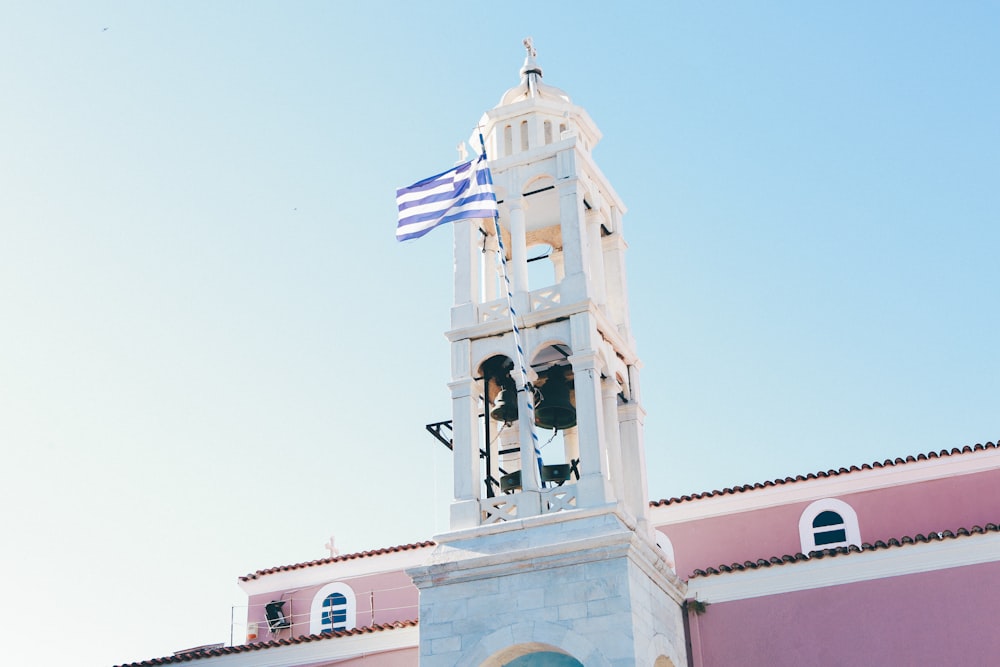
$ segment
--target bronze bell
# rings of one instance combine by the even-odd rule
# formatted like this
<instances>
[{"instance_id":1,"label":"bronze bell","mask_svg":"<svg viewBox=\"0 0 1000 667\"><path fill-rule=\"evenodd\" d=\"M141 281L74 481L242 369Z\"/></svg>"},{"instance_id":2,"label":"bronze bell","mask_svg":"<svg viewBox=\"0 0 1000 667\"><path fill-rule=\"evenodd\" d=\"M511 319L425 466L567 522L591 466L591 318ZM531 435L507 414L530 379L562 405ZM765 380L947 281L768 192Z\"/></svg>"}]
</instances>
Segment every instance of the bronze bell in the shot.
<instances>
[{"instance_id":1,"label":"bronze bell","mask_svg":"<svg viewBox=\"0 0 1000 667\"><path fill-rule=\"evenodd\" d=\"M577 422L575 409L572 403L570 394L571 386L566 377L566 368L562 366L554 366L545 372L546 380L538 389L540 397L535 413L535 422L538 427L548 429L563 430L574 427Z\"/></svg>"},{"instance_id":2,"label":"bronze bell","mask_svg":"<svg viewBox=\"0 0 1000 667\"><path fill-rule=\"evenodd\" d=\"M494 404L494 408L489 414L494 420L506 423L515 423L518 419L518 406L516 385L513 380L508 377L503 381L501 386L502 390Z\"/></svg>"}]
</instances>

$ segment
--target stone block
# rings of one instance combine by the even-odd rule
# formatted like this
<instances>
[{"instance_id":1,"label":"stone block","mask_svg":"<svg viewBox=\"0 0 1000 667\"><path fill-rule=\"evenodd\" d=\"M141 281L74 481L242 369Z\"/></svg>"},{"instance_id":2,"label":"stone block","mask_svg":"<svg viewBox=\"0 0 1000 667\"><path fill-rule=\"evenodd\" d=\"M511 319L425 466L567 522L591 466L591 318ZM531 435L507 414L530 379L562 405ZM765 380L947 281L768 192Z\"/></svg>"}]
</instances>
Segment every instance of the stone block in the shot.
<instances>
[{"instance_id":1,"label":"stone block","mask_svg":"<svg viewBox=\"0 0 1000 667\"><path fill-rule=\"evenodd\" d=\"M467 614L468 600L464 598L456 599L435 599L426 603L422 603L420 607L420 619L421 625L445 622L449 622L455 619L465 618Z\"/></svg>"},{"instance_id":2,"label":"stone block","mask_svg":"<svg viewBox=\"0 0 1000 667\"><path fill-rule=\"evenodd\" d=\"M430 645L432 654L436 656L444 653L461 651L462 647L462 638L459 636L451 636L431 640Z\"/></svg>"},{"instance_id":3,"label":"stone block","mask_svg":"<svg viewBox=\"0 0 1000 667\"><path fill-rule=\"evenodd\" d=\"M585 591L582 587L575 585L566 585L562 586L552 586L545 589L544 594L545 606L559 606L586 601L585 595Z\"/></svg>"},{"instance_id":4,"label":"stone block","mask_svg":"<svg viewBox=\"0 0 1000 667\"><path fill-rule=\"evenodd\" d=\"M474 618L480 616L494 616L498 613L502 613L510 608L510 595L504 594L494 594L490 595L485 595L471 596L468 601L466 613L468 618Z\"/></svg>"},{"instance_id":5,"label":"stone block","mask_svg":"<svg viewBox=\"0 0 1000 667\"><path fill-rule=\"evenodd\" d=\"M584 602L577 603L560 606L558 610L558 620L570 620L588 616L588 604Z\"/></svg>"},{"instance_id":6,"label":"stone block","mask_svg":"<svg viewBox=\"0 0 1000 667\"><path fill-rule=\"evenodd\" d=\"M453 623L445 623L429 624L421 623L420 632L421 641L426 641L454 635Z\"/></svg>"},{"instance_id":7,"label":"stone block","mask_svg":"<svg viewBox=\"0 0 1000 667\"><path fill-rule=\"evenodd\" d=\"M622 611L623 606L623 601L619 600L605 599L599 599L597 600L591 600L586 603L587 611L587 616L592 617L610 616L615 613Z\"/></svg>"}]
</instances>

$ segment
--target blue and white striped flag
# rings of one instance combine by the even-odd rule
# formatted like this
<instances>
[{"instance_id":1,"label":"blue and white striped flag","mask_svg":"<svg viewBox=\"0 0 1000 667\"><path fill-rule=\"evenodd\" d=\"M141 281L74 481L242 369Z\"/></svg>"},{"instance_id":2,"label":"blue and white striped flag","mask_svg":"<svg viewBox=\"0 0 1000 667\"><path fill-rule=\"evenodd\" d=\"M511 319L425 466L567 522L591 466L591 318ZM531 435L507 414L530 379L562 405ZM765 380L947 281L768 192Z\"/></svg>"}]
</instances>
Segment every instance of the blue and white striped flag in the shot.
<instances>
[{"instance_id":1,"label":"blue and white striped flag","mask_svg":"<svg viewBox=\"0 0 1000 667\"><path fill-rule=\"evenodd\" d=\"M400 241L421 237L438 225L466 218L494 218L498 210L490 172L484 154L475 161L465 162L450 170L397 190L397 203L399 214L396 237Z\"/></svg>"}]
</instances>

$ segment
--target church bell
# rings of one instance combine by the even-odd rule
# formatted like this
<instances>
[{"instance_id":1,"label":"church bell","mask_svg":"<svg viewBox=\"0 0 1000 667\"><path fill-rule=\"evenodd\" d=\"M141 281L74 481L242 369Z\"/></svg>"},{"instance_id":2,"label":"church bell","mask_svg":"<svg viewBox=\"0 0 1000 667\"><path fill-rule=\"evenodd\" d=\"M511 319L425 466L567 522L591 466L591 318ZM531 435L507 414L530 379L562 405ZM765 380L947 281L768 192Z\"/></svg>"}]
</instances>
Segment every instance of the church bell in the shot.
<instances>
[{"instance_id":1,"label":"church bell","mask_svg":"<svg viewBox=\"0 0 1000 667\"><path fill-rule=\"evenodd\" d=\"M554 366L545 372L546 381L537 388L540 398L535 413L535 422L538 427L546 429L563 430L574 427L577 423L576 411L571 398L571 385L566 376L566 368L562 366Z\"/></svg>"},{"instance_id":2,"label":"church bell","mask_svg":"<svg viewBox=\"0 0 1000 667\"><path fill-rule=\"evenodd\" d=\"M518 419L518 406L516 385L511 375L513 367L513 361L502 355L490 357L482 366L482 372L487 386L486 397L492 408L489 412L491 418L497 421L505 423L515 423Z\"/></svg>"},{"instance_id":3,"label":"church bell","mask_svg":"<svg viewBox=\"0 0 1000 667\"><path fill-rule=\"evenodd\" d=\"M509 376L501 382L501 391L494 404L494 408L489 414L494 420L506 423L515 423L518 419L518 412L517 393L516 386L513 380Z\"/></svg>"}]
</instances>

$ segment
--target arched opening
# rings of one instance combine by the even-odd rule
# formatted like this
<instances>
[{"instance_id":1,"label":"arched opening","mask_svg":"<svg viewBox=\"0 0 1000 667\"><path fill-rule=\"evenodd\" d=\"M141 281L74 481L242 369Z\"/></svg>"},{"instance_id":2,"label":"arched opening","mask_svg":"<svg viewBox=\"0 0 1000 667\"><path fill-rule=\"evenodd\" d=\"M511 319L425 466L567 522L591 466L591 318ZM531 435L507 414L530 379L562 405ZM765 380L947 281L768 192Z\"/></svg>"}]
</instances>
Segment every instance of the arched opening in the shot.
<instances>
[{"instance_id":1,"label":"arched opening","mask_svg":"<svg viewBox=\"0 0 1000 667\"><path fill-rule=\"evenodd\" d=\"M345 630L354 628L356 624L356 602L354 592L348 585L340 582L334 582L321 587L314 596L310 608L310 634L319 634L332 632L336 630Z\"/></svg>"},{"instance_id":2,"label":"arched opening","mask_svg":"<svg viewBox=\"0 0 1000 667\"><path fill-rule=\"evenodd\" d=\"M481 449L481 461L484 497L491 498L523 489L521 473L528 463L522 455L522 441L530 436L522 431L521 413L530 403L534 416L535 444L537 456L529 455L531 465L539 465L537 477L543 488L553 488L579 479L580 454L577 436L574 379L572 367L568 360L572 350L563 343L553 342L542 347L530 361L529 381L532 389L530 401L518 390L520 373L514 360L502 354L491 356L479 366L478 373L482 380L482 398L481 427L487 445Z\"/></svg>"},{"instance_id":3,"label":"arched opening","mask_svg":"<svg viewBox=\"0 0 1000 667\"><path fill-rule=\"evenodd\" d=\"M563 247L560 200L554 179L548 175L538 175L525 182L521 187L527 226L525 240L528 290L532 293L531 311L558 305L558 287L564 276Z\"/></svg>"},{"instance_id":4,"label":"arched opening","mask_svg":"<svg viewBox=\"0 0 1000 667\"><path fill-rule=\"evenodd\" d=\"M808 553L815 550L833 548L851 545L861 546L861 537L857 514L851 506L842 500L831 498L826 498L813 502L804 509L799 520L799 530L802 553Z\"/></svg>"},{"instance_id":5,"label":"arched opening","mask_svg":"<svg viewBox=\"0 0 1000 667\"><path fill-rule=\"evenodd\" d=\"M675 667L673 661L668 658L664 656L660 656L655 660L653 667Z\"/></svg>"},{"instance_id":6,"label":"arched opening","mask_svg":"<svg viewBox=\"0 0 1000 667\"><path fill-rule=\"evenodd\" d=\"M562 649L547 643L535 642L530 642L509 647L495 654L480 664L483 667L582 667L583 663Z\"/></svg>"},{"instance_id":7,"label":"arched opening","mask_svg":"<svg viewBox=\"0 0 1000 667\"><path fill-rule=\"evenodd\" d=\"M529 291L554 285L558 282L555 264L553 263L554 251L553 246L545 242L528 247L528 273Z\"/></svg>"},{"instance_id":8,"label":"arched opening","mask_svg":"<svg viewBox=\"0 0 1000 667\"><path fill-rule=\"evenodd\" d=\"M582 667L582 663L571 656L565 654L549 651L541 651L521 656L509 662L505 663L503 667Z\"/></svg>"},{"instance_id":9,"label":"arched opening","mask_svg":"<svg viewBox=\"0 0 1000 667\"><path fill-rule=\"evenodd\" d=\"M466 652L463 646L463 656L456 662L456 667L506 667L517 659L525 656L546 657L564 661L556 664L565 667L585 664L589 667L611 667L611 663L593 643L589 636L575 632L566 626L540 620L507 626L483 637ZM528 662L514 665L521 667L525 664L548 664ZM654 654L665 654L661 649ZM496 646L507 647L498 650ZM567 657L573 661L566 662Z\"/></svg>"},{"instance_id":10,"label":"arched opening","mask_svg":"<svg viewBox=\"0 0 1000 667\"><path fill-rule=\"evenodd\" d=\"M576 426L577 422L574 377L573 371L568 359L573 351L567 346L556 341L541 348L532 360L532 369L537 375L534 385L535 424L538 429L539 449L543 462L541 474L543 486L559 486L565 482L579 479L580 454Z\"/></svg>"},{"instance_id":11,"label":"arched opening","mask_svg":"<svg viewBox=\"0 0 1000 667\"><path fill-rule=\"evenodd\" d=\"M494 355L480 365L478 373L482 380L482 424L486 444L481 451L480 461L485 497L491 498L520 486L520 469L519 394L515 378L518 374L514 360L505 355Z\"/></svg>"}]
</instances>

